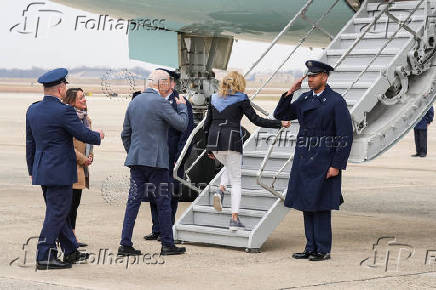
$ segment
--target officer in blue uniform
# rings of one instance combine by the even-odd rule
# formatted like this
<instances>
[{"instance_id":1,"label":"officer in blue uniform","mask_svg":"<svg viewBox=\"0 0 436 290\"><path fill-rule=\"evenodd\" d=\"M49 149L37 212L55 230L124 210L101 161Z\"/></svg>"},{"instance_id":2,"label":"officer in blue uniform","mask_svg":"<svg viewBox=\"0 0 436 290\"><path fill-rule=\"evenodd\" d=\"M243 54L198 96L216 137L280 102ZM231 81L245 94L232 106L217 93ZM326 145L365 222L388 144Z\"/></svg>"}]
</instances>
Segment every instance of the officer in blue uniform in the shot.
<instances>
[{"instance_id":1,"label":"officer in blue uniform","mask_svg":"<svg viewBox=\"0 0 436 290\"><path fill-rule=\"evenodd\" d=\"M193 130L194 124L192 109L190 102L186 100L186 104L188 113L188 124L185 131L181 132L170 126L168 134L169 158L169 172L170 186L169 188L172 193L171 205L172 213L172 223L174 226L176 213L178 206L178 198L180 197L182 188L180 183L172 177L175 165L185 145L188 138ZM160 240L159 236L160 232L159 225L158 212L156 204L150 203L152 218L152 233L143 237L146 240ZM159 70L167 71L170 76L171 93L166 98L171 104L175 111L177 111L177 104L174 98L179 98L179 94L175 89L176 81L180 78L180 74L176 72L161 68ZM184 165L187 158L190 154L192 146L190 146L178 170L177 174L180 178L184 178Z\"/></svg>"},{"instance_id":2,"label":"officer in blue uniform","mask_svg":"<svg viewBox=\"0 0 436 290\"><path fill-rule=\"evenodd\" d=\"M61 99L65 97L68 71L64 67L47 72L37 80L44 85L44 97L42 101L32 104L28 109L26 116L26 156L29 176L31 176L33 185L41 185L46 206L46 213L37 248L37 270L71 268L71 264L88 258L89 254L81 253L77 250L78 244L67 219L72 200L72 186L77 180L76 158L73 143L73 137L89 144L99 145L104 136L102 132L94 132L85 127L82 122L78 119L77 114L73 107L63 104ZM61 248L64 253L64 260L60 261L57 257L55 240L59 240Z\"/></svg>"},{"instance_id":3,"label":"officer in blue uniform","mask_svg":"<svg viewBox=\"0 0 436 290\"><path fill-rule=\"evenodd\" d=\"M431 107L424 116L416 125L414 128L414 133L416 149L416 154L411 156L414 157L426 157L427 155L427 129L431 122L433 122L434 112L434 111L433 107Z\"/></svg>"},{"instance_id":4,"label":"officer in blue uniform","mask_svg":"<svg viewBox=\"0 0 436 290\"><path fill-rule=\"evenodd\" d=\"M351 119L346 102L341 95L333 91L327 83L328 75L333 69L330 65L317 61L311 60L306 62L308 82L311 91L304 93L291 103L295 91L301 88L301 83L305 77L298 80L289 91L283 94L274 112L274 117L280 120L286 121L298 119L300 126L295 149L295 153L284 206L303 211L305 231L307 241L305 249L302 253L293 254L294 259L308 259L312 261L320 261L330 259L330 254L332 241L331 220L331 210L338 210L343 200L341 192L341 169L345 171L352 144L353 132Z\"/></svg>"}]
</instances>

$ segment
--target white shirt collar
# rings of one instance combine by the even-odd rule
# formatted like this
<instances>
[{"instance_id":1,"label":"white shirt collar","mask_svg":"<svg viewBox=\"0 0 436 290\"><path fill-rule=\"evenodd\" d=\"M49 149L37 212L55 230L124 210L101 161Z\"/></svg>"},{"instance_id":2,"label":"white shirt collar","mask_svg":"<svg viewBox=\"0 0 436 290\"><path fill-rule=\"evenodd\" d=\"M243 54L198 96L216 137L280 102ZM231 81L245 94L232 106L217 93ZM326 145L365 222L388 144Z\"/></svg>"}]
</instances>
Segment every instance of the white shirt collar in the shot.
<instances>
[{"instance_id":1,"label":"white shirt collar","mask_svg":"<svg viewBox=\"0 0 436 290\"><path fill-rule=\"evenodd\" d=\"M167 100L169 100L169 98L173 93L172 89L169 94L164 98Z\"/></svg>"},{"instance_id":2,"label":"white shirt collar","mask_svg":"<svg viewBox=\"0 0 436 290\"><path fill-rule=\"evenodd\" d=\"M320 96L324 91L325 90L322 91L318 94L316 94L313 90L312 93L313 91L313 96Z\"/></svg>"}]
</instances>

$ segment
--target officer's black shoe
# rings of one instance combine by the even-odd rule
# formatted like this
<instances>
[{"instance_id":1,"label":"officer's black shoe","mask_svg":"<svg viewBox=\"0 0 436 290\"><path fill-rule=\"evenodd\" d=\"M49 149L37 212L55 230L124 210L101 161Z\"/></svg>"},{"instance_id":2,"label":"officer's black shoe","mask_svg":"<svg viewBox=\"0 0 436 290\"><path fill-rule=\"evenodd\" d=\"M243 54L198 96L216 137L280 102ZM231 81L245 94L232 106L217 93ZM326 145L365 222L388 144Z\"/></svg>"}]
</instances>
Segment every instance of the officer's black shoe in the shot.
<instances>
[{"instance_id":1,"label":"officer's black shoe","mask_svg":"<svg viewBox=\"0 0 436 290\"><path fill-rule=\"evenodd\" d=\"M88 244L80 242L78 242L78 246L81 247L87 247L88 245Z\"/></svg>"},{"instance_id":2,"label":"officer's black shoe","mask_svg":"<svg viewBox=\"0 0 436 290\"><path fill-rule=\"evenodd\" d=\"M426 154L420 154L419 157L426 157L428 155Z\"/></svg>"},{"instance_id":3,"label":"officer's black shoe","mask_svg":"<svg viewBox=\"0 0 436 290\"><path fill-rule=\"evenodd\" d=\"M159 240L160 236L160 234L158 233L154 233L152 232L151 234L144 236L144 239L147 240Z\"/></svg>"},{"instance_id":4,"label":"officer's black shoe","mask_svg":"<svg viewBox=\"0 0 436 290\"><path fill-rule=\"evenodd\" d=\"M292 258L297 259L309 259L309 257L314 253L310 252L305 252L307 251L300 253L294 253L292 256Z\"/></svg>"},{"instance_id":5,"label":"officer's black shoe","mask_svg":"<svg viewBox=\"0 0 436 290\"><path fill-rule=\"evenodd\" d=\"M419 157L421 155L417 154L413 154L413 155L410 156L412 157Z\"/></svg>"},{"instance_id":6,"label":"officer's black shoe","mask_svg":"<svg viewBox=\"0 0 436 290\"><path fill-rule=\"evenodd\" d=\"M56 258L49 261L37 261L37 265L36 266L37 270L41 270L60 269L65 269L72 268L72 264L70 263L63 262L60 260Z\"/></svg>"},{"instance_id":7,"label":"officer's black shoe","mask_svg":"<svg viewBox=\"0 0 436 290\"><path fill-rule=\"evenodd\" d=\"M309 260L312 261L321 261L328 260L332 257L330 257L330 253L323 254L319 253L314 253L310 255Z\"/></svg>"},{"instance_id":8,"label":"officer's black shoe","mask_svg":"<svg viewBox=\"0 0 436 290\"><path fill-rule=\"evenodd\" d=\"M87 260L89 257L89 253L83 253L79 251L76 250L76 251L64 256L64 262L72 264L83 261Z\"/></svg>"},{"instance_id":9,"label":"officer's black shoe","mask_svg":"<svg viewBox=\"0 0 436 290\"><path fill-rule=\"evenodd\" d=\"M161 251L161 255L177 255L184 254L186 252L186 248L185 247L181 247L171 246L173 247L162 246Z\"/></svg>"},{"instance_id":10,"label":"officer's black shoe","mask_svg":"<svg viewBox=\"0 0 436 290\"><path fill-rule=\"evenodd\" d=\"M133 256L140 255L143 253L139 250L136 250L134 247L130 246L126 246L120 245L119 249L118 247L118 251L117 255L122 256Z\"/></svg>"}]
</instances>

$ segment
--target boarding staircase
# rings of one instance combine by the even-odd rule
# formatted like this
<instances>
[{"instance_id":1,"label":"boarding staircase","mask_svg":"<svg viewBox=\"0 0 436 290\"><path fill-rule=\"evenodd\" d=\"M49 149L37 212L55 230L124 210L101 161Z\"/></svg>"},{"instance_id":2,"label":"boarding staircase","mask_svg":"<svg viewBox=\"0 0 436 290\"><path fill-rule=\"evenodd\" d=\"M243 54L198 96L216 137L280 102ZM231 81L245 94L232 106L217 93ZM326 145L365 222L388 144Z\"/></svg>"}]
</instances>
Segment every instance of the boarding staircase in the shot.
<instances>
[{"instance_id":1,"label":"boarding staircase","mask_svg":"<svg viewBox=\"0 0 436 290\"><path fill-rule=\"evenodd\" d=\"M330 75L329 84L332 89L342 94L346 101L352 117L354 132L354 139L350 161L361 162L373 159L398 141L402 136L408 132L432 104L436 93L436 71L433 64L433 55L435 51L435 17L436 0L402 1L387 1L367 0L331 42L319 59L333 66L336 70ZM189 171L204 154L204 151L187 171L187 179L178 179L187 186L199 192L199 196L176 223L174 227L174 236L177 240L246 248L246 251L258 251L289 211L283 205L291 167L298 129L298 123L294 121L289 129L267 129L259 128L244 144L242 172L242 196L240 218L247 230L231 231L227 229L231 217L230 194L226 193L222 212L217 212L213 207L213 195L219 184L221 172L204 188L199 188L189 181ZM252 101L268 83L282 66L318 27L321 20L332 10L339 0L331 0L332 6L314 23L312 27L259 90L251 97ZM262 56L266 55L288 29L294 25L296 19L303 16L313 1L309 0L276 38ZM189 139L176 165L175 173L194 136L201 128L204 122L200 122ZM302 89L296 95L309 89L303 85ZM262 108L256 107L260 111L268 115ZM253 64L250 71L260 60Z\"/></svg>"}]
</instances>

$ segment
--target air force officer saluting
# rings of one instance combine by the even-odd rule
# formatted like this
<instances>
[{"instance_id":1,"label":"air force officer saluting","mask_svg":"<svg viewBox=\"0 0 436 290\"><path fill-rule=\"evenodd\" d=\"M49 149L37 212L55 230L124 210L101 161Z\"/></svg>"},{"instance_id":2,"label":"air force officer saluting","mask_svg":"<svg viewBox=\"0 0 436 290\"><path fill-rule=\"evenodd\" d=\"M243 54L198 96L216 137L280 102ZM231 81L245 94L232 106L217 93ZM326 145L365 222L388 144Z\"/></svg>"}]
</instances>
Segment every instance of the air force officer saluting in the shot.
<instances>
[{"instance_id":1,"label":"air force officer saluting","mask_svg":"<svg viewBox=\"0 0 436 290\"><path fill-rule=\"evenodd\" d=\"M295 91L299 89L304 78L297 81L288 92L283 94L274 113L274 117L280 120L291 120L298 119L300 125L286 198L284 206L303 211L305 231L307 241L305 250L301 253L295 253L292 258L299 259L308 259L312 261L320 261L330 259L330 253L332 241L331 218L331 210L337 210L343 201L341 190L341 170L345 170L352 145L353 133L352 123L345 99L328 86L327 81L329 74L333 69L330 65L317 61L307 61L308 73L308 83L311 90L299 96L295 101L291 103Z\"/></svg>"}]
</instances>

